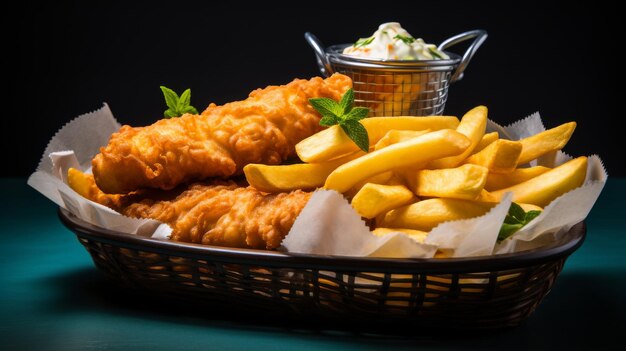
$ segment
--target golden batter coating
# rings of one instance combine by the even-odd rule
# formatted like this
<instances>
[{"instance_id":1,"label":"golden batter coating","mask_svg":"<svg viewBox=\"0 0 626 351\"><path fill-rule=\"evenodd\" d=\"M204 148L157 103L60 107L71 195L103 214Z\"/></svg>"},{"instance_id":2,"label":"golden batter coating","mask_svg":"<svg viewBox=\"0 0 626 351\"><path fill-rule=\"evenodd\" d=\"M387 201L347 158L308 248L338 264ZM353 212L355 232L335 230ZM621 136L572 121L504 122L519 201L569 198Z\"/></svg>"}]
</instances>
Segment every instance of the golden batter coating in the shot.
<instances>
[{"instance_id":1,"label":"golden batter coating","mask_svg":"<svg viewBox=\"0 0 626 351\"><path fill-rule=\"evenodd\" d=\"M242 187L231 181L216 181L212 183L195 183L186 188L177 188L169 191L155 190L144 191L124 196L104 194L97 186L92 175L83 173L71 168L68 174L69 185L81 195L91 200L110 207L124 215L135 218L150 218L166 223L173 229L172 239L178 241L244 248L273 249L278 247L291 228L296 218L309 200L311 194L299 190L288 193L272 194L263 193L252 187Z\"/></svg>"},{"instance_id":2,"label":"golden batter coating","mask_svg":"<svg viewBox=\"0 0 626 351\"><path fill-rule=\"evenodd\" d=\"M229 103L222 106L211 105L200 115L187 114L178 118L164 119L146 127L123 126L119 132L113 134L107 146L100 149L100 153L92 161L94 175L99 188L106 193L123 194L144 188L172 189L182 183L214 177L224 178L240 173L245 165L251 163L278 164L295 154L295 144L320 130L319 115L308 102L309 97L326 97L337 100L353 85L347 76L336 74L326 79L317 77L309 80L297 79L285 86L273 86L253 91L246 100Z\"/></svg>"}]
</instances>

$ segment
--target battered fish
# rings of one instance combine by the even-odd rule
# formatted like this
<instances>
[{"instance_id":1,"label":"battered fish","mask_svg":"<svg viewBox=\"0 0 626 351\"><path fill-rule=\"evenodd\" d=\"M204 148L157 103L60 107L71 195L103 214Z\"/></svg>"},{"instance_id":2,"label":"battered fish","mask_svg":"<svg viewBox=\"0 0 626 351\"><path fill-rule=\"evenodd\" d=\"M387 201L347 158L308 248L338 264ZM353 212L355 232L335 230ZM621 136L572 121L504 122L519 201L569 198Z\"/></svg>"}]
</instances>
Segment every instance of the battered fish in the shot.
<instances>
[{"instance_id":1,"label":"battered fish","mask_svg":"<svg viewBox=\"0 0 626 351\"><path fill-rule=\"evenodd\" d=\"M124 196L104 194L97 186L92 175L86 174L71 168L68 173L68 182L72 188L84 197L107 206L127 216L135 218L152 218L168 224L173 229L172 240L221 246L262 249L274 249L278 247L291 228L296 218L309 200L311 194L299 190L288 193L272 194L263 193L252 187L241 187L232 181L216 181L212 184L200 183L192 184L188 188L165 191L157 190L143 191Z\"/></svg>"},{"instance_id":2,"label":"battered fish","mask_svg":"<svg viewBox=\"0 0 626 351\"><path fill-rule=\"evenodd\" d=\"M119 132L113 134L107 146L100 149L100 153L92 161L93 171L97 185L103 192L111 194L124 194L144 188L172 189L182 183L214 177L224 178L240 173L243 167L248 163L278 164L295 154L295 144L320 130L319 121L321 117L308 102L308 98L325 97L337 100L353 85L351 79L345 75L336 74L326 79L317 77L310 80L296 80L284 86L273 86L253 91L246 100L226 104L222 106L211 105L200 115L187 114L177 118L161 120L148 127L137 127L123 126Z\"/></svg>"}]
</instances>

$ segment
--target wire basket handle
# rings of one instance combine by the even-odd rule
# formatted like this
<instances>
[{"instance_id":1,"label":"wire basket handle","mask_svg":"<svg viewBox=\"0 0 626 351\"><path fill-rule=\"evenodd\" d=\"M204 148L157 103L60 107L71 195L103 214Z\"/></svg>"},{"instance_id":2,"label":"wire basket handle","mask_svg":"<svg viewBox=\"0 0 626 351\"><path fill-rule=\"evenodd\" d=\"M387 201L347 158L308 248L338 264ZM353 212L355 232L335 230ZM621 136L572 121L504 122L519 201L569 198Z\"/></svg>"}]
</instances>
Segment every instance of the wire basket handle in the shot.
<instances>
[{"instance_id":1,"label":"wire basket handle","mask_svg":"<svg viewBox=\"0 0 626 351\"><path fill-rule=\"evenodd\" d=\"M440 44L438 48L440 50L444 50L449 47L465 41L471 39L475 38L472 43L466 51L460 63L451 77L451 82L457 81L463 78L463 73L472 58L478 49L487 38L487 31L479 29L477 30L468 31L449 38Z\"/></svg>"},{"instance_id":2,"label":"wire basket handle","mask_svg":"<svg viewBox=\"0 0 626 351\"><path fill-rule=\"evenodd\" d=\"M330 76L333 72L329 61L327 56L323 45L321 42L316 36L309 32L306 32L304 36L306 41L313 49L316 56L318 66L322 74L326 76L326 77Z\"/></svg>"}]
</instances>

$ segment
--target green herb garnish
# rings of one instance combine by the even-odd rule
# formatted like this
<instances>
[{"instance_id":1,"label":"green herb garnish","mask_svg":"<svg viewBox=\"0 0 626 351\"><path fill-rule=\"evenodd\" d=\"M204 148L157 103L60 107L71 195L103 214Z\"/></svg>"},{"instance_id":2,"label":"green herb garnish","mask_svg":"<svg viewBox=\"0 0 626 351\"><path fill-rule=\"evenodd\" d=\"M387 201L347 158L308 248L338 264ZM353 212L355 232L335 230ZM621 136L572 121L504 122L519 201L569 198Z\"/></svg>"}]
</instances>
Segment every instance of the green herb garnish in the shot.
<instances>
[{"instance_id":1,"label":"green herb garnish","mask_svg":"<svg viewBox=\"0 0 626 351\"><path fill-rule=\"evenodd\" d=\"M398 34L399 35L394 36L393 39L397 39L402 41L406 44L409 45L413 43L416 39L410 36L406 36Z\"/></svg>"},{"instance_id":2,"label":"green herb garnish","mask_svg":"<svg viewBox=\"0 0 626 351\"><path fill-rule=\"evenodd\" d=\"M166 104L168 108L164 113L165 118L179 117L186 113L191 113L198 114L196 108L190 105L190 101L191 93L190 89L186 89L179 97L174 91L164 86L160 86L164 96Z\"/></svg>"},{"instance_id":3,"label":"green herb garnish","mask_svg":"<svg viewBox=\"0 0 626 351\"><path fill-rule=\"evenodd\" d=\"M510 207L498 235L498 241L501 241L511 236L512 235L535 218L540 215L542 211L533 210L525 212L522 207L517 204L513 202Z\"/></svg>"},{"instance_id":4,"label":"green herb garnish","mask_svg":"<svg viewBox=\"0 0 626 351\"><path fill-rule=\"evenodd\" d=\"M351 140L353 140L358 147L365 152L369 152L369 140L367 130L359 121L367 116L370 111L369 108L359 107L353 107L354 101L354 93L351 87L343 96L339 103L329 98L312 98L308 100L311 104L322 116L320 121L320 125L325 126L339 125Z\"/></svg>"},{"instance_id":5,"label":"green herb garnish","mask_svg":"<svg viewBox=\"0 0 626 351\"><path fill-rule=\"evenodd\" d=\"M434 58L440 59L444 59L443 58L435 49L431 48L429 48L429 50L431 54Z\"/></svg>"},{"instance_id":6,"label":"green herb garnish","mask_svg":"<svg viewBox=\"0 0 626 351\"><path fill-rule=\"evenodd\" d=\"M369 38L361 38L354 44L352 45L355 47L361 47L365 46L369 44L374 40L374 36L373 36Z\"/></svg>"}]
</instances>

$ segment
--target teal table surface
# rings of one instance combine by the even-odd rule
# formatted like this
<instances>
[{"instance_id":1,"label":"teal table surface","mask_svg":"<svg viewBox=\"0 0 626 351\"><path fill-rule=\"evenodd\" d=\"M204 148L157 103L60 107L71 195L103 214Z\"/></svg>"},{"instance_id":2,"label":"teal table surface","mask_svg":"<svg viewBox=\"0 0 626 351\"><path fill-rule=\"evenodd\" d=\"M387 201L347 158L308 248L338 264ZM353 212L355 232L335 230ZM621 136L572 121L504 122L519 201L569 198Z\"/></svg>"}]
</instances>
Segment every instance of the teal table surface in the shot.
<instances>
[{"instance_id":1,"label":"teal table surface","mask_svg":"<svg viewBox=\"0 0 626 351\"><path fill-rule=\"evenodd\" d=\"M133 295L121 288L111 285L100 272L95 269L89 256L70 231L63 226L57 217L57 206L26 185L26 179L0 178L1 209L0 214L0 350L26 349L39 350L183 350L187 349L210 350L398 350L499 349L604 349L623 337L626 330L626 208L626 178L611 178L587 220L588 232L586 242L568 260L553 289L531 317L521 326L494 332L459 336L454 334L434 337L412 335L411 330L394 333L361 333L357 330L302 322L273 320L270 315L252 320L243 315L194 311L193 306L179 307L162 300Z\"/></svg>"}]
</instances>

